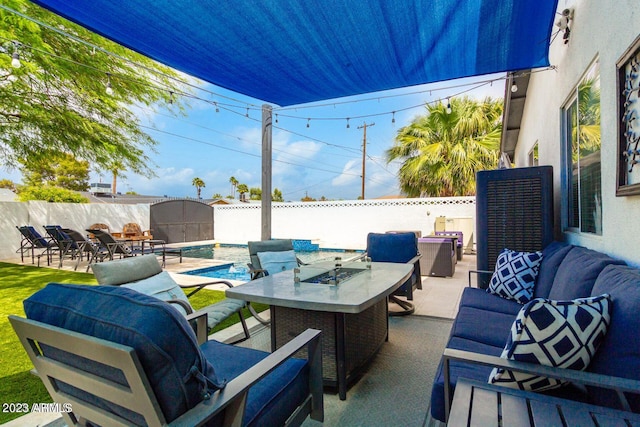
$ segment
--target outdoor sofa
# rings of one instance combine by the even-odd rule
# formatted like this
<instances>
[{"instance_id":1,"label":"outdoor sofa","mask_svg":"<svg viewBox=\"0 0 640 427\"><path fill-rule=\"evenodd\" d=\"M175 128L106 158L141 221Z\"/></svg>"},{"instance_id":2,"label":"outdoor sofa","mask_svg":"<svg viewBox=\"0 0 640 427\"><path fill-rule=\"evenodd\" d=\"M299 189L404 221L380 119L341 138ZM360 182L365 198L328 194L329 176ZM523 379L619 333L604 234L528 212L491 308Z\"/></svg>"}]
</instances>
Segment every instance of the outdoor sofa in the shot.
<instances>
[{"instance_id":1,"label":"outdoor sofa","mask_svg":"<svg viewBox=\"0 0 640 427\"><path fill-rule=\"evenodd\" d=\"M604 336L600 336L593 355L584 372L571 369L551 368L535 363L522 362L529 354L515 361L500 357L507 342L513 342L512 326L523 305L516 301L503 298L476 287L467 287L462 294L458 313L452 326L449 339L434 380L431 397L431 415L435 420L445 421L448 415L449 407L458 377L487 383L494 367L520 367L531 372L538 370L546 374L538 377L546 380L564 376L570 381L566 385L543 393L605 407L640 413L640 340L637 335L640 328L640 271L604 254L582 247L554 242L542 250L542 257L532 297L558 301L566 301L609 294L610 323ZM612 385L618 392L593 385ZM619 397L620 393L628 399L627 406ZM516 370L505 370L508 375Z\"/></svg>"}]
</instances>

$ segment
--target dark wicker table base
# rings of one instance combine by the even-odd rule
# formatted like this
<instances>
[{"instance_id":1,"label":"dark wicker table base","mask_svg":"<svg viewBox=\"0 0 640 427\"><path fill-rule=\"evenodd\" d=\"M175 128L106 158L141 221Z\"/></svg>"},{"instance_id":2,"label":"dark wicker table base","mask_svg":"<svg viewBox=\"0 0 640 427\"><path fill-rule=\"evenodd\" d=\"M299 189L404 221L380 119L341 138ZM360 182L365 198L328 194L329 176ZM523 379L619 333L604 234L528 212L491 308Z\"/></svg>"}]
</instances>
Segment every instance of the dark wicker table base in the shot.
<instances>
[{"instance_id":1,"label":"dark wicker table base","mask_svg":"<svg viewBox=\"0 0 640 427\"><path fill-rule=\"evenodd\" d=\"M360 313L355 314L306 310L275 306L271 305L271 331L272 352L282 346L308 328L321 329L323 333L322 345L323 371L324 386L337 387L340 399L345 401L347 386L359 376L375 355L388 336L388 324L387 301L384 297L382 300Z\"/></svg>"}]
</instances>

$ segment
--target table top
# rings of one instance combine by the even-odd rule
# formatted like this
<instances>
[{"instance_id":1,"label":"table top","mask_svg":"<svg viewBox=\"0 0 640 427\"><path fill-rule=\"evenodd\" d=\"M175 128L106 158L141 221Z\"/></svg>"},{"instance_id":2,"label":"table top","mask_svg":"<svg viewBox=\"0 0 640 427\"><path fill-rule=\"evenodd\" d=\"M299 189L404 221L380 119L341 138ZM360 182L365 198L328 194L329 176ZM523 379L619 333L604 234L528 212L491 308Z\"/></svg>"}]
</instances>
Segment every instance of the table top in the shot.
<instances>
[{"instance_id":1,"label":"table top","mask_svg":"<svg viewBox=\"0 0 640 427\"><path fill-rule=\"evenodd\" d=\"M536 393L500 387L463 378L459 378L457 382L450 416L448 422L447 427L466 426L482 426L497 425L500 417L502 425L533 426L554 426L573 425L577 426L640 425L640 414L616 410Z\"/></svg>"},{"instance_id":2,"label":"table top","mask_svg":"<svg viewBox=\"0 0 640 427\"><path fill-rule=\"evenodd\" d=\"M389 295L404 283L412 273L413 265L397 263L371 263L371 269L367 269L365 262L344 263L343 268L356 268L364 270L337 285L308 283L304 282L305 279L327 271L332 267L331 263L324 262L302 267L299 276L303 280L299 283L294 283L294 271L290 270L271 275L248 282L225 291L227 297L285 307L318 311L352 313L359 313L363 311Z\"/></svg>"}]
</instances>

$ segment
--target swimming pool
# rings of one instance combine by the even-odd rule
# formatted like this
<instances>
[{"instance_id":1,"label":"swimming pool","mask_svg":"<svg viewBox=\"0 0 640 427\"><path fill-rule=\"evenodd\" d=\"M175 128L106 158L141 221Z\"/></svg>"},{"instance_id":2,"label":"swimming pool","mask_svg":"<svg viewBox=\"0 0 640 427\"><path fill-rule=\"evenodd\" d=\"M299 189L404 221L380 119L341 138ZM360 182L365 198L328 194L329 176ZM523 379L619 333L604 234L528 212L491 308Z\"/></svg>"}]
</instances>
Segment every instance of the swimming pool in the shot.
<instances>
[{"instance_id":1,"label":"swimming pool","mask_svg":"<svg viewBox=\"0 0 640 427\"><path fill-rule=\"evenodd\" d=\"M206 246L189 247L183 249L183 256L186 257L210 259L229 261L229 263L207 268L188 271L186 274L231 280L249 281L250 277L247 265L250 261L249 254L247 246L237 245L204 245ZM350 258L356 256L364 251L359 251L335 249L318 249L313 251L296 250L296 255L303 263L311 263L320 261L324 259L332 259L338 256L345 258Z\"/></svg>"}]
</instances>

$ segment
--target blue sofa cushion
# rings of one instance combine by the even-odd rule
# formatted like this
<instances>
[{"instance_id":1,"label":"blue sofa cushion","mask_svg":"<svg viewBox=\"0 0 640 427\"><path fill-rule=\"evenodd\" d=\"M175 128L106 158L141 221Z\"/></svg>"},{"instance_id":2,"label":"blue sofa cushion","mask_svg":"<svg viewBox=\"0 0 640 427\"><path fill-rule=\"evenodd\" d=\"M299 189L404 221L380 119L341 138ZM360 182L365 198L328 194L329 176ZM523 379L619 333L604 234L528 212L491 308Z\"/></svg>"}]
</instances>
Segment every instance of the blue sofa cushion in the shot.
<instances>
[{"instance_id":1,"label":"blue sofa cushion","mask_svg":"<svg viewBox=\"0 0 640 427\"><path fill-rule=\"evenodd\" d=\"M523 304L527 302L532 298L537 276L542 258L542 252L523 252L513 251L509 249L503 249L496 261L496 265L488 287L487 292L494 294L507 299L513 299Z\"/></svg>"},{"instance_id":2,"label":"blue sofa cushion","mask_svg":"<svg viewBox=\"0 0 640 427\"><path fill-rule=\"evenodd\" d=\"M585 370L605 337L610 321L611 302L608 295L603 295L569 301L554 301L543 299L535 299L524 306L513 323L509 339L502 353L501 358L575 370ZM494 367L489 378L490 383L523 390L541 391L559 387L564 384L561 380Z\"/></svg>"},{"instance_id":3,"label":"blue sofa cushion","mask_svg":"<svg viewBox=\"0 0 640 427\"><path fill-rule=\"evenodd\" d=\"M638 336L640 329L640 270L632 267L616 265L606 267L598 277L593 288L593 293L608 293L612 301L611 327L588 369L589 371L606 375L640 380L640 340ZM613 392L605 390L589 390L593 402L597 404L610 407L621 408L618 400ZM640 412L640 394L627 396L633 412Z\"/></svg>"},{"instance_id":4,"label":"blue sofa cushion","mask_svg":"<svg viewBox=\"0 0 640 427\"><path fill-rule=\"evenodd\" d=\"M548 298L554 300L570 300L580 298L584 298L592 295L592 289L597 277L606 266L613 264L624 264L623 261L614 259L605 254L582 247L574 246L567 254L557 270Z\"/></svg>"},{"instance_id":5,"label":"blue sofa cushion","mask_svg":"<svg viewBox=\"0 0 640 427\"><path fill-rule=\"evenodd\" d=\"M523 306L515 301L497 297L495 295L487 293L484 289L470 287L466 287L463 291L459 305L460 308L465 307L473 307L485 310L491 312L503 313L512 315L512 321Z\"/></svg>"},{"instance_id":6,"label":"blue sofa cushion","mask_svg":"<svg viewBox=\"0 0 640 427\"><path fill-rule=\"evenodd\" d=\"M287 418L308 395L308 365L305 360L297 359L289 359L253 386L249 392L243 426L270 426L283 425ZM211 340L202 345L201 348L205 356L212 364L217 372L224 372L226 379L231 380L269 355L269 353L247 348L243 348L224 344Z\"/></svg>"},{"instance_id":7,"label":"blue sofa cushion","mask_svg":"<svg viewBox=\"0 0 640 427\"><path fill-rule=\"evenodd\" d=\"M511 327L515 318L515 314L508 314L491 311L473 307L460 307L451 331L451 336L454 336L471 340L481 343L503 348L507 342L510 334ZM498 299L494 295L493 298Z\"/></svg>"},{"instance_id":8,"label":"blue sofa cushion","mask_svg":"<svg viewBox=\"0 0 640 427\"><path fill-rule=\"evenodd\" d=\"M466 378L484 382L487 378L492 368L476 364L453 361L450 364L450 384L453 391L458 378ZM445 418L444 391L444 373L442 359L437 370L432 388L431 399L431 411L432 417L443 422ZM499 356L502 350L502 346L497 347L458 337L451 337L447 345L448 348L460 350L464 350L488 355Z\"/></svg>"},{"instance_id":9,"label":"blue sofa cushion","mask_svg":"<svg viewBox=\"0 0 640 427\"><path fill-rule=\"evenodd\" d=\"M160 300L123 287L58 284L53 282L24 301L24 309L28 318L59 327L129 346L135 349L164 415L169 422L199 403L208 393L225 385L225 381L218 379L213 366L209 364L199 349L195 335L185 318L176 310ZM118 406L103 408L121 415L135 423L141 422L127 410ZM70 360L77 366L85 366L92 372L103 372L104 365L87 364L87 360ZM113 373L112 380L125 382L120 373ZM82 398L96 401L95 397L82 394ZM67 390L77 395L78 390ZM69 387L61 383L60 388Z\"/></svg>"},{"instance_id":10,"label":"blue sofa cushion","mask_svg":"<svg viewBox=\"0 0 640 427\"><path fill-rule=\"evenodd\" d=\"M534 298L549 298L549 294L553 285L555 276L559 266L573 246L565 243L555 241L544 248L542 252L543 256L533 295Z\"/></svg>"}]
</instances>

